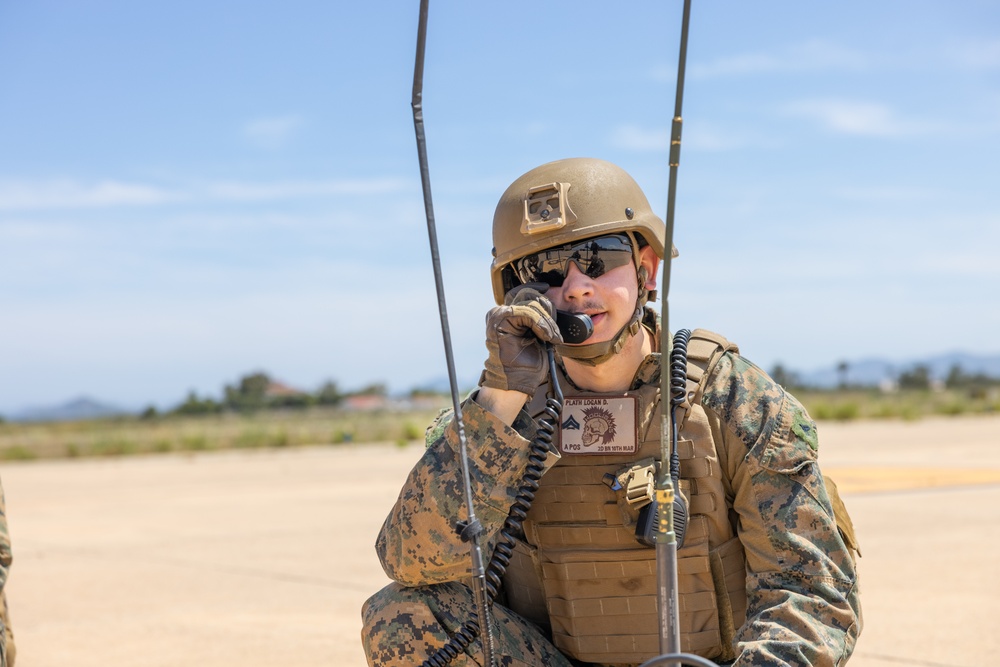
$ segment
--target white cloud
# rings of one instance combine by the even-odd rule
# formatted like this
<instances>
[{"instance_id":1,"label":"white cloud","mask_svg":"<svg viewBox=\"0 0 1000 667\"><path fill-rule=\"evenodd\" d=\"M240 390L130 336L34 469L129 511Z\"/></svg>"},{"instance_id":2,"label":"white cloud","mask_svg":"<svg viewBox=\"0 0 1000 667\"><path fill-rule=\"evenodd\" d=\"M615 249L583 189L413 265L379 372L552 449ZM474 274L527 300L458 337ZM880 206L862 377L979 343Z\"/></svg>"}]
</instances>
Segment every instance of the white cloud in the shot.
<instances>
[{"instance_id":1,"label":"white cloud","mask_svg":"<svg viewBox=\"0 0 1000 667\"><path fill-rule=\"evenodd\" d=\"M962 66L974 69L989 69L1000 68L1000 39L978 41L970 39L952 46L946 53L953 61Z\"/></svg>"},{"instance_id":2,"label":"white cloud","mask_svg":"<svg viewBox=\"0 0 1000 667\"><path fill-rule=\"evenodd\" d=\"M512 128L511 134L518 137L524 136L529 137L537 137L542 136L551 131L551 127L550 123L536 120L525 124L516 128Z\"/></svg>"},{"instance_id":3,"label":"white cloud","mask_svg":"<svg viewBox=\"0 0 1000 667\"><path fill-rule=\"evenodd\" d=\"M69 222L48 222L43 225L27 219L0 219L0 248L11 248L18 244L34 243L40 246L68 241L76 241L85 234L80 225Z\"/></svg>"},{"instance_id":4,"label":"white cloud","mask_svg":"<svg viewBox=\"0 0 1000 667\"><path fill-rule=\"evenodd\" d=\"M758 143L758 139L752 138L745 132L738 134L732 129L724 129L705 121L698 120L685 128L683 138L683 146L704 151L719 152L743 148L752 143Z\"/></svg>"},{"instance_id":5,"label":"white cloud","mask_svg":"<svg viewBox=\"0 0 1000 667\"><path fill-rule=\"evenodd\" d=\"M99 290L88 295L64 294L56 299L21 299L7 305L9 315L19 326L0 329L0 348L20 353L0 360L0 368L11 381L0 387L0 407L55 401L52 387L80 387L80 391L123 404L179 401L190 387L216 395L222 383L234 379L238 373L261 367L295 385L312 388L331 376L343 387L356 387L375 381L388 381L394 390L403 390L443 374L443 351L434 284L428 263L420 268L386 264L377 269L378 287L358 288L376 272L366 257L353 262L308 262L252 280L251 272L198 274L199 291L191 292L171 281L143 291L140 300L133 291ZM478 259L445 266L450 325L459 377L477 379L485 353L482 338L484 312L491 304L488 273ZM417 355L396 354L401 342L399 327L385 326L387 312L392 322L405 322L405 349L422 351ZM235 289L219 289L221 279Z\"/></svg>"},{"instance_id":6,"label":"white cloud","mask_svg":"<svg viewBox=\"0 0 1000 667\"><path fill-rule=\"evenodd\" d=\"M941 200L948 194L941 190L911 187L871 186L866 187L849 187L836 189L836 194L847 200L878 203L885 203Z\"/></svg>"},{"instance_id":7,"label":"white cloud","mask_svg":"<svg viewBox=\"0 0 1000 667\"><path fill-rule=\"evenodd\" d=\"M754 54L742 54L720 58L705 64L693 63L690 74L694 78L707 78L719 76L727 76L776 71L784 69L788 69L787 65L783 66L784 61L775 55L756 53Z\"/></svg>"},{"instance_id":8,"label":"white cloud","mask_svg":"<svg viewBox=\"0 0 1000 667\"><path fill-rule=\"evenodd\" d=\"M0 210L16 210L101 207L127 205L148 205L165 203L179 199L179 194L157 186L127 183L110 180L90 185L86 185L67 180L44 182L12 182L0 183Z\"/></svg>"},{"instance_id":9,"label":"white cloud","mask_svg":"<svg viewBox=\"0 0 1000 667\"><path fill-rule=\"evenodd\" d=\"M940 256L935 256L928 261L928 269L953 278L960 277L993 282L1000 278L1000 267L992 253L986 252L955 252Z\"/></svg>"},{"instance_id":10,"label":"white cloud","mask_svg":"<svg viewBox=\"0 0 1000 667\"><path fill-rule=\"evenodd\" d=\"M217 201L263 201L310 197L363 196L406 191L412 186L407 180L392 178L313 181L247 182L229 181L184 187L167 188L156 185L103 181L92 185L68 180L33 182L0 182L0 210L22 210L74 209L125 206L148 206L180 202Z\"/></svg>"},{"instance_id":11,"label":"white cloud","mask_svg":"<svg viewBox=\"0 0 1000 667\"><path fill-rule=\"evenodd\" d=\"M614 147L632 151L647 152L659 152L668 151L670 144L669 129L652 129L644 128L634 125L621 125L612 130L610 141Z\"/></svg>"},{"instance_id":12,"label":"white cloud","mask_svg":"<svg viewBox=\"0 0 1000 667\"><path fill-rule=\"evenodd\" d=\"M884 104L840 99L813 99L793 102L784 106L781 110L785 115L805 118L818 122L829 130L842 134L889 137L925 134L933 130L934 126L930 123L900 118L890 107Z\"/></svg>"},{"instance_id":13,"label":"white cloud","mask_svg":"<svg viewBox=\"0 0 1000 667\"><path fill-rule=\"evenodd\" d=\"M690 69L691 76L701 78L775 72L802 72L824 70L861 70L868 64L868 58L860 53L846 48L827 40L815 39L804 42L790 45L782 49L768 53L747 53L724 57L705 63L693 63ZM676 72L670 72L669 77L673 79ZM662 74L668 74L667 70L663 69Z\"/></svg>"},{"instance_id":14,"label":"white cloud","mask_svg":"<svg viewBox=\"0 0 1000 667\"><path fill-rule=\"evenodd\" d=\"M303 124L302 118L297 115L285 115L285 116L254 119L245 123L242 127L242 133L252 144L258 147L268 149L275 149L285 147Z\"/></svg>"},{"instance_id":15,"label":"white cloud","mask_svg":"<svg viewBox=\"0 0 1000 667\"><path fill-rule=\"evenodd\" d=\"M210 185L204 189L209 198L233 201L254 201L284 199L299 197L350 195L361 196L403 191L408 187L408 183L401 179L382 178L369 180L359 179L319 181L293 181L266 183L223 182Z\"/></svg>"}]
</instances>

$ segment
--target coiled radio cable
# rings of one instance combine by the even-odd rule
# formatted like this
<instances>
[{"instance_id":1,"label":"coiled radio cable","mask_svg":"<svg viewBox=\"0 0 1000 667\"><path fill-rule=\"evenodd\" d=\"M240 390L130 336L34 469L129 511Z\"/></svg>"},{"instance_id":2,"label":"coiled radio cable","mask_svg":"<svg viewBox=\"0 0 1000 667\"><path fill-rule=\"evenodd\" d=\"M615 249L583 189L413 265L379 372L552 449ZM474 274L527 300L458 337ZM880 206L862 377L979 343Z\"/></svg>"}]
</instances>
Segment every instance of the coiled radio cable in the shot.
<instances>
[{"instance_id":1,"label":"coiled radio cable","mask_svg":"<svg viewBox=\"0 0 1000 667\"><path fill-rule=\"evenodd\" d=\"M523 475L514 501L499 533L499 539L485 572L485 586L490 603L494 600L499 591L503 577L510 562L516 542L523 533L523 524L532 506L544 469L544 464L549 452L553 450L553 437L561 416L563 404L563 396L556 374L556 365L553 346L546 345L550 371L550 389L547 395L544 413L537 421L536 434L530 445L527 467ZM479 635L481 630L477 613L473 612L471 616L440 650L423 662L423 667L444 667L467 648ZM464 526L458 525L458 533L462 533Z\"/></svg>"},{"instance_id":2,"label":"coiled radio cable","mask_svg":"<svg viewBox=\"0 0 1000 667\"><path fill-rule=\"evenodd\" d=\"M682 547L688 522L688 505L679 491L680 463L678 448L679 428L677 417L677 409L685 402L687 390L687 350L692 331L687 329L681 329L673 336L669 360L670 408L670 420L672 427L671 453L669 462L671 479L676 492L673 505L674 527L678 548Z\"/></svg>"}]
</instances>

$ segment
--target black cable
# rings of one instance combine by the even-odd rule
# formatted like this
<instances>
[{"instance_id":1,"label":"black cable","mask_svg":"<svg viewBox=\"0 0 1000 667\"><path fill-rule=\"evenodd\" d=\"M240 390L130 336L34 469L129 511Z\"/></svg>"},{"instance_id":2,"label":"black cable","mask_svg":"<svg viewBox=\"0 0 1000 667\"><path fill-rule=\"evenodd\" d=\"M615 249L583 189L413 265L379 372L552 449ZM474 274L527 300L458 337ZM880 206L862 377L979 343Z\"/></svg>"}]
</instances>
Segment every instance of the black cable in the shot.
<instances>
[{"instance_id":1,"label":"black cable","mask_svg":"<svg viewBox=\"0 0 1000 667\"><path fill-rule=\"evenodd\" d=\"M544 468L544 463L552 447L553 437L561 416L563 396L556 374L556 365L553 346L546 345L550 371L550 391L547 397L543 416L538 419L536 434L530 445L527 467L523 475L514 501L499 533L500 537L486 569L485 586L488 599L492 602L498 593L505 573L513 553L516 542L523 534L523 523L531 508ZM480 634L478 615L473 613L470 618L445 645L423 663L423 667L444 667L467 648Z\"/></svg>"},{"instance_id":2,"label":"black cable","mask_svg":"<svg viewBox=\"0 0 1000 667\"><path fill-rule=\"evenodd\" d=\"M669 360L670 400L673 444L670 463L670 473L675 486L679 481L679 455L676 445L679 435L679 428L676 418L676 409L684 403L686 397L687 369L687 348L692 331L683 328L674 334Z\"/></svg>"},{"instance_id":3,"label":"black cable","mask_svg":"<svg viewBox=\"0 0 1000 667\"><path fill-rule=\"evenodd\" d=\"M678 548L682 547L688 523L688 506L679 490L680 462L678 449L679 425L676 416L676 409L685 402L687 387L687 348L691 334L691 330L683 329L674 334L669 360L670 408L672 431L672 442L669 465L671 478L675 492L673 505L674 527Z\"/></svg>"}]
</instances>

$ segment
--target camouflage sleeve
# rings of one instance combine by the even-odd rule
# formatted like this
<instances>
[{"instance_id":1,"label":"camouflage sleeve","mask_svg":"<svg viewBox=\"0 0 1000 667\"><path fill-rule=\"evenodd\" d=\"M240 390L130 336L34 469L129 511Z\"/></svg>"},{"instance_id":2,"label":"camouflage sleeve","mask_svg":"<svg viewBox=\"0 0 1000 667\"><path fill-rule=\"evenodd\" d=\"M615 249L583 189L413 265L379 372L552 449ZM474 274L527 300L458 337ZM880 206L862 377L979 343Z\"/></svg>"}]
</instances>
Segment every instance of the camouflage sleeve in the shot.
<instances>
[{"instance_id":1,"label":"camouflage sleeve","mask_svg":"<svg viewBox=\"0 0 1000 667\"><path fill-rule=\"evenodd\" d=\"M777 665L806 665L832 667L843 664L850 657L862 625L855 563L838 530L831 505L817 461L818 445L816 426L800 403L757 367L737 355L728 352L708 375L702 402L723 423L726 461L739 522L739 533L747 558L747 619L737 635L737 667L758 667Z\"/></svg>"},{"instance_id":2,"label":"camouflage sleeve","mask_svg":"<svg viewBox=\"0 0 1000 667\"><path fill-rule=\"evenodd\" d=\"M428 448L409 475L377 538L376 549L386 575L401 584L412 586L461 580L469 576L470 548L455 532L455 522L467 517L460 459L458 429L449 411L427 430ZM468 452L473 500L477 517L487 536L493 537L501 527L515 498L517 487L528 463L529 437L533 436L533 422L523 410L512 428L471 400L463 403L463 416ZM484 540L484 558L488 556Z\"/></svg>"},{"instance_id":3,"label":"camouflage sleeve","mask_svg":"<svg viewBox=\"0 0 1000 667\"><path fill-rule=\"evenodd\" d=\"M2 487L0 487L0 667L6 667L13 664L13 640L12 633L9 627L5 587L12 561L12 555L10 539L7 524L5 502Z\"/></svg>"}]
</instances>

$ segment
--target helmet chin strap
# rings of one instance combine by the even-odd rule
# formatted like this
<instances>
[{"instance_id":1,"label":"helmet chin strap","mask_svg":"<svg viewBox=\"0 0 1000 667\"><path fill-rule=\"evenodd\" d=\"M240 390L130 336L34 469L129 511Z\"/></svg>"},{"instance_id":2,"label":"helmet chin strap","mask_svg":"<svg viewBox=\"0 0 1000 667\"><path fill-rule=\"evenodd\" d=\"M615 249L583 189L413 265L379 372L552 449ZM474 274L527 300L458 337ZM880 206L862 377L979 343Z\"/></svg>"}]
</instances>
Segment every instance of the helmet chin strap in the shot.
<instances>
[{"instance_id":1,"label":"helmet chin strap","mask_svg":"<svg viewBox=\"0 0 1000 667\"><path fill-rule=\"evenodd\" d=\"M556 351L564 358L569 358L586 365L595 366L603 363L620 352L630 338L639 332L643 315L643 308L647 301L656 300L656 290L647 290L645 286L648 277L648 273L645 267L640 266L637 271L638 285L638 294L635 312L632 317L614 337L607 341L589 344L579 345L555 344Z\"/></svg>"}]
</instances>

